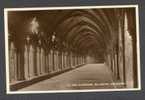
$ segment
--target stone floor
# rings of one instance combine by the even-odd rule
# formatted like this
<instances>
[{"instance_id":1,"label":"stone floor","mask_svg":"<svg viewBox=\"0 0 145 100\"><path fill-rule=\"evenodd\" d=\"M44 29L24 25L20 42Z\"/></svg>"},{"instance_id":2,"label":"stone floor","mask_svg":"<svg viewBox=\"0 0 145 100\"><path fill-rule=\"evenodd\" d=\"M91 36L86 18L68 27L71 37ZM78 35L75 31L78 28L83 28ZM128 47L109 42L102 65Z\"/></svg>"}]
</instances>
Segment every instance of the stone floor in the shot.
<instances>
[{"instance_id":1,"label":"stone floor","mask_svg":"<svg viewBox=\"0 0 145 100\"><path fill-rule=\"evenodd\" d=\"M40 91L57 90L67 90L72 89L70 90L79 89L110 89L115 88L113 84L112 86L113 81L112 81L113 79L111 75L111 72L107 66L105 66L105 64L101 63L103 64L88 64L83 66L70 71L64 73L53 77L49 79L42 81L32 85L19 90L20 91Z\"/></svg>"}]
</instances>

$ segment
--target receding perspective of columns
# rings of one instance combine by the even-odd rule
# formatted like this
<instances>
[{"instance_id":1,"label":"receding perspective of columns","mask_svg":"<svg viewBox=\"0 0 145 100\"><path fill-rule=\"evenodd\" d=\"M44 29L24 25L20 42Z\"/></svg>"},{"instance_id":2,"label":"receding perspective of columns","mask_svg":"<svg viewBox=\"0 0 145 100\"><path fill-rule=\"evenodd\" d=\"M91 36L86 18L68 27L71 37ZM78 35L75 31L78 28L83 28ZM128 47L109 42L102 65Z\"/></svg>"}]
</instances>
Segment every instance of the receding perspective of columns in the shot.
<instances>
[{"instance_id":1,"label":"receding perspective of columns","mask_svg":"<svg viewBox=\"0 0 145 100\"><path fill-rule=\"evenodd\" d=\"M137 89L140 87L139 78L139 68L138 55L137 41L137 37L139 33L137 31L136 7L128 8L106 8L72 9L60 9L48 10L50 9L42 10L25 10L27 11L15 10L7 11L8 29L8 38L9 72L9 85L10 91L37 91L64 90L102 89Z\"/></svg>"}]
</instances>

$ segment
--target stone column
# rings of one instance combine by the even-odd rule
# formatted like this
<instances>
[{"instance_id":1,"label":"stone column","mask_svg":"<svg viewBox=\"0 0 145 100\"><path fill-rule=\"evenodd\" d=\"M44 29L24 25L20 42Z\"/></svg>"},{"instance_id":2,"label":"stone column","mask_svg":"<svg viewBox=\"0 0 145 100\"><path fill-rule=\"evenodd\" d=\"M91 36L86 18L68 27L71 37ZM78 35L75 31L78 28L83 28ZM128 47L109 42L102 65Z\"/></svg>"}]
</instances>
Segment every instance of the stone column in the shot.
<instances>
[{"instance_id":1,"label":"stone column","mask_svg":"<svg viewBox=\"0 0 145 100\"><path fill-rule=\"evenodd\" d=\"M128 28L128 24L127 13L125 16L124 28L125 36L125 65L126 79L126 84L127 88L133 88L134 87L133 84L134 86L133 73L133 50L132 41L132 37L130 35Z\"/></svg>"},{"instance_id":2,"label":"stone column","mask_svg":"<svg viewBox=\"0 0 145 100\"><path fill-rule=\"evenodd\" d=\"M28 80L29 78L29 46L25 44L24 57L24 65L25 75L25 79Z\"/></svg>"},{"instance_id":3,"label":"stone column","mask_svg":"<svg viewBox=\"0 0 145 100\"><path fill-rule=\"evenodd\" d=\"M40 74L40 49L41 48L37 47L37 63L36 61L37 65L37 73L39 77Z\"/></svg>"},{"instance_id":4,"label":"stone column","mask_svg":"<svg viewBox=\"0 0 145 100\"><path fill-rule=\"evenodd\" d=\"M54 68L53 63L53 50L50 50L50 69L52 73L53 71L53 66Z\"/></svg>"},{"instance_id":5,"label":"stone column","mask_svg":"<svg viewBox=\"0 0 145 100\"><path fill-rule=\"evenodd\" d=\"M33 78L34 76L34 50L32 45L30 45L30 49L29 60L29 65L30 71L29 69L30 74L30 78Z\"/></svg>"},{"instance_id":6,"label":"stone column","mask_svg":"<svg viewBox=\"0 0 145 100\"><path fill-rule=\"evenodd\" d=\"M9 54L9 73L10 79L10 83L12 83L16 81L17 81L17 56L16 49L13 42L11 41L10 40Z\"/></svg>"}]
</instances>

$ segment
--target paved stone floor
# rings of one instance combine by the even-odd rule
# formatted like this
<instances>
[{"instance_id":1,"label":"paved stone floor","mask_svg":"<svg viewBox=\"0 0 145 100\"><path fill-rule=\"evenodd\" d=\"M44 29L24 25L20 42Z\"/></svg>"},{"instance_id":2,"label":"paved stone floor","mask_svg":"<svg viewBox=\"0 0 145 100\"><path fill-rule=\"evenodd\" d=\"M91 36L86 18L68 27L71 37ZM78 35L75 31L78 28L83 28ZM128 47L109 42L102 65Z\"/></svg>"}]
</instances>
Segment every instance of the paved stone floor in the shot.
<instances>
[{"instance_id":1,"label":"paved stone floor","mask_svg":"<svg viewBox=\"0 0 145 100\"><path fill-rule=\"evenodd\" d=\"M69 71L53 77L49 79L42 81L32 85L19 90L20 91L40 91L54 90L58 90L79 89L105 89L114 88L114 86L110 84L114 81L111 80L113 80L111 76L111 72L108 67L103 64L88 64L86 65L85 65L76 69Z\"/></svg>"}]
</instances>

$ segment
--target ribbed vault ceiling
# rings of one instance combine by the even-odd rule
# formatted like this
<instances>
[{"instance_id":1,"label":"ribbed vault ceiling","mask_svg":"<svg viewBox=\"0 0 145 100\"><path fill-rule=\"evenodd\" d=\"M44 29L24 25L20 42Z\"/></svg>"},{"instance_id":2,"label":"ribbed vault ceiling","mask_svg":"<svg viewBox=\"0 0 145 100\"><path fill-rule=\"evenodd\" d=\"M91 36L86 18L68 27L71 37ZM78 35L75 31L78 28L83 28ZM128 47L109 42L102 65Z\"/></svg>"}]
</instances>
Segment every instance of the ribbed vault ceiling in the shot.
<instances>
[{"instance_id":1,"label":"ribbed vault ceiling","mask_svg":"<svg viewBox=\"0 0 145 100\"><path fill-rule=\"evenodd\" d=\"M115 34L116 31L118 27L118 23L117 14L119 13L119 9L88 9L82 10L84 9L81 9L77 10L61 10L41 11L24 11L18 12L20 11L14 12L10 12L8 17L15 20L10 20L9 22L9 26L10 32L15 33L15 34L21 32L19 31L25 30L27 29L27 25L31 20L34 17L36 17L40 24L40 28L45 34L45 36L49 38L55 31L56 35L56 36L60 38L60 40L64 41L71 45L83 50L91 50L95 51L99 53L103 53L112 42L111 41L115 40L117 34ZM13 19L15 18L17 18L17 19Z\"/></svg>"}]
</instances>

